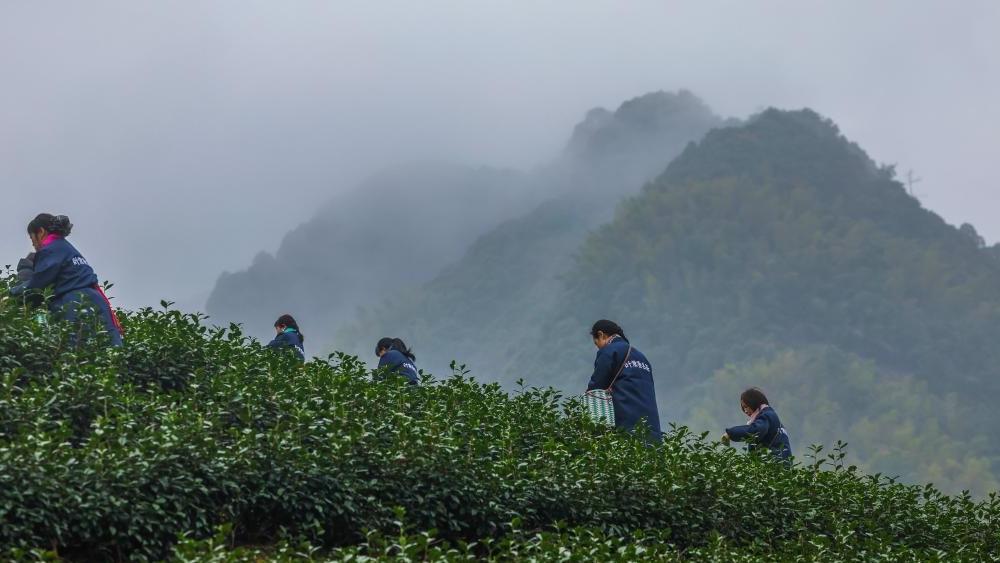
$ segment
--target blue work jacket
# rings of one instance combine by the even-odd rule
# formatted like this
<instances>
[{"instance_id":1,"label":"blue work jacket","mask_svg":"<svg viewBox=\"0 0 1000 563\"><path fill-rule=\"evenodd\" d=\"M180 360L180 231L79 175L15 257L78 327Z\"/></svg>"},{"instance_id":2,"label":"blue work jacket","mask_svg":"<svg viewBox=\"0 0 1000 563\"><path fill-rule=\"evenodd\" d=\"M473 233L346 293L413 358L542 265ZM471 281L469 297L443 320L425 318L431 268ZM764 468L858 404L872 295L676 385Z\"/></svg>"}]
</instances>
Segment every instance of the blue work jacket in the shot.
<instances>
[{"instance_id":1,"label":"blue work jacket","mask_svg":"<svg viewBox=\"0 0 1000 563\"><path fill-rule=\"evenodd\" d=\"M631 432L641 419L645 419L654 440L659 440L661 436L661 429L650 362L640 351L634 348L629 352L630 343L622 337L618 337L598 350L595 361L594 370L586 390L607 389L610 385L615 413L615 426ZM624 367L616 380L616 376L624 363Z\"/></svg>"},{"instance_id":2,"label":"blue work jacket","mask_svg":"<svg viewBox=\"0 0 1000 563\"><path fill-rule=\"evenodd\" d=\"M73 245L64 238L56 236L35 253L32 272L29 279L19 286L18 291L40 291L52 287L53 295L48 304L50 311L58 317L70 322L77 322L81 309L92 308L100 317L113 346L122 346L122 335L109 302L98 284L98 277L88 262Z\"/></svg>"},{"instance_id":3,"label":"blue work jacket","mask_svg":"<svg viewBox=\"0 0 1000 563\"><path fill-rule=\"evenodd\" d=\"M725 430L731 440L739 442L748 441L747 450L752 451L758 448L766 448L779 459L788 461L792 454L789 436L783 427L775 410L768 406L762 410L750 424L731 427Z\"/></svg>"},{"instance_id":4,"label":"blue work jacket","mask_svg":"<svg viewBox=\"0 0 1000 563\"><path fill-rule=\"evenodd\" d=\"M378 365L379 370L385 369L390 372L394 372L401 376L406 378L411 385L416 385L419 381L419 372L413 361L401 352L393 348L389 348L380 358Z\"/></svg>"},{"instance_id":5,"label":"blue work jacket","mask_svg":"<svg viewBox=\"0 0 1000 563\"><path fill-rule=\"evenodd\" d=\"M300 361L304 361L305 357L303 339L300 333L293 328L289 327L282 332L276 335L267 345L268 348L277 349L289 349L293 350L296 356Z\"/></svg>"}]
</instances>

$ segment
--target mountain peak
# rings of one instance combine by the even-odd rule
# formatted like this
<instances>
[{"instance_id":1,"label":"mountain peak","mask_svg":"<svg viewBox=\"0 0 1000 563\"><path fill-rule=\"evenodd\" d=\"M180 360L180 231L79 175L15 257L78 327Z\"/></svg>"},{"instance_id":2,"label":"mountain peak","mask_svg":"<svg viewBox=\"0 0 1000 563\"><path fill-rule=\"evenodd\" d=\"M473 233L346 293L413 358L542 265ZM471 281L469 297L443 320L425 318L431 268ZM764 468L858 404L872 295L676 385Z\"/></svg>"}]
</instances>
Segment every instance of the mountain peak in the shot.
<instances>
[{"instance_id":1,"label":"mountain peak","mask_svg":"<svg viewBox=\"0 0 1000 563\"><path fill-rule=\"evenodd\" d=\"M725 176L779 177L789 181L797 181L807 177L816 187L834 191L864 184L863 180L891 176L891 172L881 168L855 143L847 139L831 120L810 109L784 110L770 108L749 118L742 126L719 128L709 132L700 142L689 146L664 172L663 178L671 182L695 181Z\"/></svg>"},{"instance_id":2,"label":"mountain peak","mask_svg":"<svg viewBox=\"0 0 1000 563\"><path fill-rule=\"evenodd\" d=\"M624 155L646 154L663 150L664 146L680 137L697 138L699 134L683 135L687 131L705 131L721 124L722 120L699 98L686 89L675 92L656 91L625 101L613 112L603 108L595 108L588 111L584 119L575 127L566 147L567 156L576 160L598 164L610 158L619 158Z\"/></svg>"}]
</instances>

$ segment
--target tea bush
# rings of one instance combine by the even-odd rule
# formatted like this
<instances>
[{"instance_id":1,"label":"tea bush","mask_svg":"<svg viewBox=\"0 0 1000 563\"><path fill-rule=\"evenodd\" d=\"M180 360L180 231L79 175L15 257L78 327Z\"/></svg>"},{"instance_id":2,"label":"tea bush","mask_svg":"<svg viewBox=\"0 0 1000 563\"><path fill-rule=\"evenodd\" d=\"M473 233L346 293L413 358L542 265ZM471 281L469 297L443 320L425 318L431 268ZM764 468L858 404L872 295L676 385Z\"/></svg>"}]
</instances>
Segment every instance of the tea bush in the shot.
<instances>
[{"instance_id":1,"label":"tea bush","mask_svg":"<svg viewBox=\"0 0 1000 563\"><path fill-rule=\"evenodd\" d=\"M672 544L665 533L638 533L628 536L612 535L595 528L557 529L549 531L527 532L517 528L499 539L485 538L481 542L453 544L441 541L432 533L406 534L384 536L373 534L361 544L324 551L307 543L283 543L267 548L240 547L232 550L223 535L202 541L184 540L179 543L172 557L174 561L186 563L226 563L272 561L362 561L381 560L404 561L573 561L580 562L603 561L653 561L676 562L693 560L715 562L756 563L760 561L835 561L858 562L881 561L941 561L972 560L967 554L917 551L906 547L872 541L862 543L807 540L782 545L777 549L760 542L737 546L716 535L705 545L682 549Z\"/></svg>"},{"instance_id":2,"label":"tea bush","mask_svg":"<svg viewBox=\"0 0 1000 563\"><path fill-rule=\"evenodd\" d=\"M741 454L676 427L657 448L593 425L577 403L550 389L523 388L513 394L458 374L413 388L393 380L376 382L358 359L340 354L302 364L245 338L236 327L206 328L203 317L149 308L123 315L127 344L118 351L94 342L77 345L62 325L37 323L25 308L6 297L0 305L0 549L11 558L228 560L381 558L462 560L471 558L560 560L721 559L996 559L1000 546L1000 497L945 496L932 487L907 486L839 466L823 471L821 458L791 469Z\"/></svg>"}]
</instances>

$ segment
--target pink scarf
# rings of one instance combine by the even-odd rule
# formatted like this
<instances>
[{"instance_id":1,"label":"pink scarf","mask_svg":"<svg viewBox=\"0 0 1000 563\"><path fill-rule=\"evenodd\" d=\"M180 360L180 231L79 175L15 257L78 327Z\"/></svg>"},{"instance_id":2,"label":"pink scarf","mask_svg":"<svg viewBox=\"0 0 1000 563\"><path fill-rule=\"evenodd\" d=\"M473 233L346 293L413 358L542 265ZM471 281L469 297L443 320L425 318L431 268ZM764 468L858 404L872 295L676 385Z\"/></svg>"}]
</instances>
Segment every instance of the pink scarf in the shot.
<instances>
[{"instance_id":1,"label":"pink scarf","mask_svg":"<svg viewBox=\"0 0 1000 563\"><path fill-rule=\"evenodd\" d=\"M760 407L752 413L748 421L747 420L747 425L752 424L755 420L765 408L769 408L769 405L765 403L765 404L760 405Z\"/></svg>"},{"instance_id":2,"label":"pink scarf","mask_svg":"<svg viewBox=\"0 0 1000 563\"><path fill-rule=\"evenodd\" d=\"M61 238L60 235L50 233L42 241L40 246L43 248L49 245L55 241Z\"/></svg>"}]
</instances>

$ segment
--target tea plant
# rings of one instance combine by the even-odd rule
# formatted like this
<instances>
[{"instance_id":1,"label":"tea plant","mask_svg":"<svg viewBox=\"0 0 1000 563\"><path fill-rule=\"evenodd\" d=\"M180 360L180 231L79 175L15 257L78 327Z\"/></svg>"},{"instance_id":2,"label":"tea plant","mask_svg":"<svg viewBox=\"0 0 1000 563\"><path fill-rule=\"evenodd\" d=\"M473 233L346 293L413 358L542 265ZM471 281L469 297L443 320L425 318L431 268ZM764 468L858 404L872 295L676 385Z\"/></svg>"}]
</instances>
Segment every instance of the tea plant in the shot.
<instances>
[{"instance_id":1,"label":"tea plant","mask_svg":"<svg viewBox=\"0 0 1000 563\"><path fill-rule=\"evenodd\" d=\"M511 395L495 384L480 384L461 371L440 382L428 376L418 388L374 379L359 359L338 354L302 364L244 337L236 327L208 328L203 317L161 308L123 314L127 346L116 351L97 341L66 347L66 327L40 323L18 302L5 298L0 305L0 551L10 558L89 560L161 559L223 561L271 559L395 559L682 560L836 559L853 560L995 560L1000 549L1000 497L945 496L932 487L907 486L842 465L818 460L790 469L714 444L675 427L656 448L592 424L579 404L550 389L522 388Z\"/></svg>"}]
</instances>

